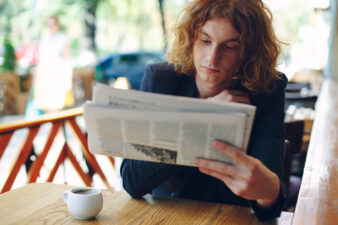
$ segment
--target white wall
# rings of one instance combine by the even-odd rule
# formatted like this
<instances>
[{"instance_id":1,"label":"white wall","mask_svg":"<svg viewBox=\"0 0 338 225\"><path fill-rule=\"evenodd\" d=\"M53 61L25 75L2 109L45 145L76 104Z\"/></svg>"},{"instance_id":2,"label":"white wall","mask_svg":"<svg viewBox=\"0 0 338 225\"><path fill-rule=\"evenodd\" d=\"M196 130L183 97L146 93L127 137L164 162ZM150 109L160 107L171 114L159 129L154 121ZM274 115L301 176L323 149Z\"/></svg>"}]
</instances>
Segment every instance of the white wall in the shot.
<instances>
[{"instance_id":1,"label":"white wall","mask_svg":"<svg viewBox=\"0 0 338 225\"><path fill-rule=\"evenodd\" d=\"M331 30L329 44L329 51L328 66L326 76L333 78L334 80L338 80L338 0L331 0L331 17L332 15L331 22Z\"/></svg>"}]
</instances>

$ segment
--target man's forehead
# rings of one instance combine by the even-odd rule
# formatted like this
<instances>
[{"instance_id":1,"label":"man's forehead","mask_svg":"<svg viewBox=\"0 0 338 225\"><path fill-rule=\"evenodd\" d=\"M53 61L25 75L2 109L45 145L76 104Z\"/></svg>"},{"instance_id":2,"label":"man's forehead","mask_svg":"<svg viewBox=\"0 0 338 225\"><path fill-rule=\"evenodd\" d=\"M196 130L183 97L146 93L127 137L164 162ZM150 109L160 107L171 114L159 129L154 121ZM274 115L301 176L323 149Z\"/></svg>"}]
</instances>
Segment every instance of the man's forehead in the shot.
<instances>
[{"instance_id":1,"label":"man's forehead","mask_svg":"<svg viewBox=\"0 0 338 225\"><path fill-rule=\"evenodd\" d=\"M225 38L224 41L225 42L240 42L240 37L237 35L232 36L234 37L230 36ZM198 32L198 35L204 35L208 37L208 38L212 38L212 35L208 33L205 29L202 28L204 27L201 27Z\"/></svg>"}]
</instances>

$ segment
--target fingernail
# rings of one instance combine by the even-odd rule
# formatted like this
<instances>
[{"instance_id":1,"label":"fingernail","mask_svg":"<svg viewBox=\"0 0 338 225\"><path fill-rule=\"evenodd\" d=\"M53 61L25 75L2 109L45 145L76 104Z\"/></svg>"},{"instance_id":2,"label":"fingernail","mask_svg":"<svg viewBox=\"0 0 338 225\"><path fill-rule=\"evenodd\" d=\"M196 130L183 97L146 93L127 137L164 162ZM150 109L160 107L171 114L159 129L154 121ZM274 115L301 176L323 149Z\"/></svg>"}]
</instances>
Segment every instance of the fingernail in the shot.
<instances>
[{"instance_id":1,"label":"fingernail","mask_svg":"<svg viewBox=\"0 0 338 225\"><path fill-rule=\"evenodd\" d=\"M215 147L220 147L224 148L228 146L227 144L220 140L215 139L212 141L212 145Z\"/></svg>"},{"instance_id":2,"label":"fingernail","mask_svg":"<svg viewBox=\"0 0 338 225\"><path fill-rule=\"evenodd\" d=\"M215 139L212 141L212 143L215 147L216 146L219 144L219 140Z\"/></svg>"}]
</instances>

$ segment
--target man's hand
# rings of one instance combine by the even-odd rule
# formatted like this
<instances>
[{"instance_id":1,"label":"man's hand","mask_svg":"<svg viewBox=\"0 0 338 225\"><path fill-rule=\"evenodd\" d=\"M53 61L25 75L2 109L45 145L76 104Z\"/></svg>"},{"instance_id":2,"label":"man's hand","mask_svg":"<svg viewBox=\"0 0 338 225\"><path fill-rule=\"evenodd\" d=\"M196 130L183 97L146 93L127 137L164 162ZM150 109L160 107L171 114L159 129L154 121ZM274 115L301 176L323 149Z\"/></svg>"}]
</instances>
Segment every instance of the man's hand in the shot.
<instances>
[{"instance_id":1,"label":"man's hand","mask_svg":"<svg viewBox=\"0 0 338 225\"><path fill-rule=\"evenodd\" d=\"M223 91L216 95L212 97L207 98L207 100L212 101L220 101L235 102L247 104L251 104L250 101L249 95L246 93L242 91L238 90L223 90Z\"/></svg>"},{"instance_id":2,"label":"man's hand","mask_svg":"<svg viewBox=\"0 0 338 225\"><path fill-rule=\"evenodd\" d=\"M275 202L279 194L280 185L278 176L270 170L258 160L242 152L237 148L220 141L213 141L212 144L214 148L226 154L233 160L234 164L229 164L221 162L199 158L195 160L195 164L199 167L199 171L201 172L219 179L225 183L231 190L235 194L249 200L257 200L257 203L262 207L268 207Z\"/></svg>"}]
</instances>

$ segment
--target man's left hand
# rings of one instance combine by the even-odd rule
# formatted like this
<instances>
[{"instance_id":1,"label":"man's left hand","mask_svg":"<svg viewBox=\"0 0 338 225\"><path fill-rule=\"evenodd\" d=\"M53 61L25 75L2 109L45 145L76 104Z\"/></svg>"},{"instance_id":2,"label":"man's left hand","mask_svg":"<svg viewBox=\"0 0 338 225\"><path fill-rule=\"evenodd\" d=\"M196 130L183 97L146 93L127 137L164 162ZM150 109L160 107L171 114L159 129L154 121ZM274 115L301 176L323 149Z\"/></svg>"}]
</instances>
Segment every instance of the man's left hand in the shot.
<instances>
[{"instance_id":1,"label":"man's left hand","mask_svg":"<svg viewBox=\"0 0 338 225\"><path fill-rule=\"evenodd\" d=\"M199 158L195 160L195 164L199 167L199 171L206 174L217 178L225 183L231 190L235 194L249 200L257 200L257 203L262 207L268 207L274 203L279 195L280 183L278 176L270 170L259 160L244 153L235 147L220 141L213 141L212 144L214 148L226 154L233 160L234 164L230 164L222 162Z\"/></svg>"}]
</instances>

